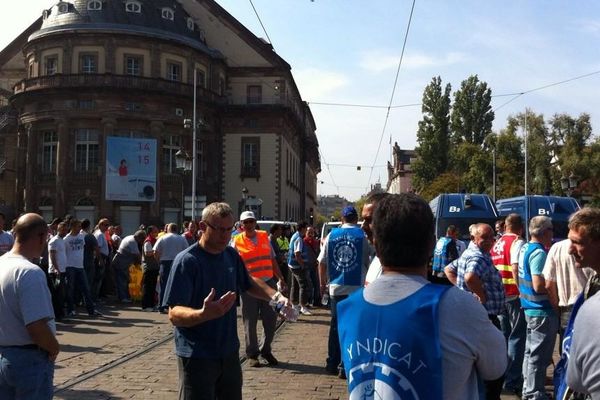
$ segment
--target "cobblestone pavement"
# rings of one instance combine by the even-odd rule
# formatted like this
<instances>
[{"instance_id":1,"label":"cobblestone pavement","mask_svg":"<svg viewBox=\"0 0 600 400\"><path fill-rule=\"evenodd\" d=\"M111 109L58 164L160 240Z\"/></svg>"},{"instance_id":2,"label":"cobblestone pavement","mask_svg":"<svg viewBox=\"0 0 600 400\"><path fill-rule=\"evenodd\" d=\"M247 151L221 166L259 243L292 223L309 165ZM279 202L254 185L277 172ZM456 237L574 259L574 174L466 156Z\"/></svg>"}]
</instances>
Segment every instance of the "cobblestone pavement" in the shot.
<instances>
[{"instance_id":1,"label":"cobblestone pavement","mask_svg":"<svg viewBox=\"0 0 600 400\"><path fill-rule=\"evenodd\" d=\"M172 329L165 315L154 313L144 313L133 307L104 307L105 318L96 319L78 318L73 325L59 324L59 339L62 344L62 352L59 357L55 375L56 399L176 399L178 375L172 340L170 336ZM327 350L327 338L329 326L329 310L313 309L313 316L301 316L297 323L284 323L277 332L273 345L274 353L281 363L276 367L252 368L244 364L243 369L244 380L243 399L336 400L347 398L346 381L325 373L324 366ZM238 330L243 347L243 327L239 317ZM502 396L502 400L510 400L518 398L513 396ZM81 381L80 376L86 373L90 376ZM139 349L149 349L140 354Z\"/></svg>"}]
</instances>

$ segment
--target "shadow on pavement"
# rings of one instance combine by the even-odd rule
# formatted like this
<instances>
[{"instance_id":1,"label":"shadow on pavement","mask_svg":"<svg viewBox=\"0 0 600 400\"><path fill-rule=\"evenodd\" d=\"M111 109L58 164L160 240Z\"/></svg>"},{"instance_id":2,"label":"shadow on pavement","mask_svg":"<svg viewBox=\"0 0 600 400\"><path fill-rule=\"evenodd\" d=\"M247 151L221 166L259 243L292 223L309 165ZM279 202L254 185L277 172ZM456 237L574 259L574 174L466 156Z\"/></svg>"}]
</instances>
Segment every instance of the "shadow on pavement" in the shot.
<instances>
[{"instance_id":1,"label":"shadow on pavement","mask_svg":"<svg viewBox=\"0 0 600 400\"><path fill-rule=\"evenodd\" d=\"M292 363L280 362L279 365L272 367L265 367L272 369L281 369L289 371L294 371L295 373L302 374L324 375L328 375L328 374L323 366L319 366L303 364Z\"/></svg>"},{"instance_id":2,"label":"shadow on pavement","mask_svg":"<svg viewBox=\"0 0 600 400\"><path fill-rule=\"evenodd\" d=\"M330 325L330 321L328 320L323 320L307 319L303 319L298 321L300 323L304 323L316 325L323 325L328 326Z\"/></svg>"},{"instance_id":3,"label":"shadow on pavement","mask_svg":"<svg viewBox=\"0 0 600 400\"><path fill-rule=\"evenodd\" d=\"M65 332L85 334L116 334L119 332L104 331L95 328L73 325L63 325L56 329L59 332ZM84 321L81 321L82 324L88 324Z\"/></svg>"},{"instance_id":4,"label":"shadow on pavement","mask_svg":"<svg viewBox=\"0 0 600 400\"><path fill-rule=\"evenodd\" d=\"M96 354L107 354L111 352L105 351L98 347L86 346L80 346L67 344L63 344L60 348L62 353L77 353L92 352Z\"/></svg>"},{"instance_id":5,"label":"shadow on pavement","mask_svg":"<svg viewBox=\"0 0 600 400\"><path fill-rule=\"evenodd\" d=\"M116 396L109 392L102 390L80 389L82 390L69 389L65 391L54 395L53 399L86 400L90 399L101 400L107 400L109 399L114 400L121 399L125 399L125 397Z\"/></svg>"}]
</instances>

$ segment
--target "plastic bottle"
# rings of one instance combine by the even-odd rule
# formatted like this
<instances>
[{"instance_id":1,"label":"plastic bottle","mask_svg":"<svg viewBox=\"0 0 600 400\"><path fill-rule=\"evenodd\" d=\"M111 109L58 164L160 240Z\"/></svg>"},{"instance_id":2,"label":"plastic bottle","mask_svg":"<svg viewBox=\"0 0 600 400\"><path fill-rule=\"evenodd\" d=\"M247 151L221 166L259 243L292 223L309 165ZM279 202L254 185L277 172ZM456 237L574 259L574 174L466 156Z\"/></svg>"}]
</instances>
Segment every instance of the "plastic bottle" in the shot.
<instances>
[{"instance_id":1,"label":"plastic bottle","mask_svg":"<svg viewBox=\"0 0 600 400\"><path fill-rule=\"evenodd\" d=\"M273 307L275 311L281 315L285 320L291 322L295 322L298 320L299 312L293 307L286 307L284 303L280 302L276 302L272 299L269 304Z\"/></svg>"},{"instance_id":2,"label":"plastic bottle","mask_svg":"<svg viewBox=\"0 0 600 400\"><path fill-rule=\"evenodd\" d=\"M321 299L321 303L323 306L327 306L329 303L330 297L328 291L327 291L322 295Z\"/></svg>"}]
</instances>

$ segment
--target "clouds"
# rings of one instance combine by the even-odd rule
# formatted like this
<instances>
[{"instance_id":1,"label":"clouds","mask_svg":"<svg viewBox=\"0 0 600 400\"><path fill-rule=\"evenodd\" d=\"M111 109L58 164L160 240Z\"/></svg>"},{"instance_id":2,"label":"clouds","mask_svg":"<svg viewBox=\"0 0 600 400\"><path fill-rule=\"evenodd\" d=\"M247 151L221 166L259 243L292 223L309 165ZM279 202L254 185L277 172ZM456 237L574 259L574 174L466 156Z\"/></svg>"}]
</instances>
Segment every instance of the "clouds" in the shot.
<instances>
[{"instance_id":1,"label":"clouds","mask_svg":"<svg viewBox=\"0 0 600 400\"><path fill-rule=\"evenodd\" d=\"M600 36L600 20L591 20L585 19L579 21L579 28L582 32Z\"/></svg>"},{"instance_id":2,"label":"clouds","mask_svg":"<svg viewBox=\"0 0 600 400\"><path fill-rule=\"evenodd\" d=\"M343 73L336 71L309 67L294 69L293 72L294 78L301 92L303 99L323 99L329 97L348 85L350 79Z\"/></svg>"},{"instance_id":3,"label":"clouds","mask_svg":"<svg viewBox=\"0 0 600 400\"><path fill-rule=\"evenodd\" d=\"M450 52L440 55L431 55L419 52L405 53L402 65L402 69L415 70L434 68L462 63L466 60L466 56L459 52ZM400 51L390 51L382 49L363 51L360 56L359 66L365 70L374 73L380 73L392 69L397 69L400 56Z\"/></svg>"}]
</instances>

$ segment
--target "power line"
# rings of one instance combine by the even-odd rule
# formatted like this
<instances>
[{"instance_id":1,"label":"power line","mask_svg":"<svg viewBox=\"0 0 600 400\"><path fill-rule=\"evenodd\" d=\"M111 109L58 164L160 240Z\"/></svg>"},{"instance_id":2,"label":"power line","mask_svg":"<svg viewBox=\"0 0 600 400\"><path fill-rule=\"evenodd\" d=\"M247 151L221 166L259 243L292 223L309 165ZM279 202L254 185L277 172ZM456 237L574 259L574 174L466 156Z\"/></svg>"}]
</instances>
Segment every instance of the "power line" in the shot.
<instances>
[{"instance_id":1,"label":"power line","mask_svg":"<svg viewBox=\"0 0 600 400\"><path fill-rule=\"evenodd\" d=\"M370 184L372 176L373 168L375 166L380 150L382 141L385 134L386 128L389 120L389 116L394 97L397 85L399 75L403 59L404 54L412 20L416 0L413 0L410 13L406 31L405 33L400 59L398 65L390 99L387 109L387 111L384 123L377 150L373 163L369 177L368 181L367 190Z\"/></svg>"},{"instance_id":2,"label":"power line","mask_svg":"<svg viewBox=\"0 0 600 400\"><path fill-rule=\"evenodd\" d=\"M335 181L331 172L331 170L329 166L326 162L322 152L320 148L318 149L321 159L325 165L327 169L332 182L334 186L336 186L338 189L338 193L339 191L339 185L338 187L335 183Z\"/></svg>"},{"instance_id":3,"label":"power line","mask_svg":"<svg viewBox=\"0 0 600 400\"><path fill-rule=\"evenodd\" d=\"M252 0L249 0L252 7L261 26L269 42L274 49L273 43L269 36L257 11L254 5Z\"/></svg>"}]
</instances>

